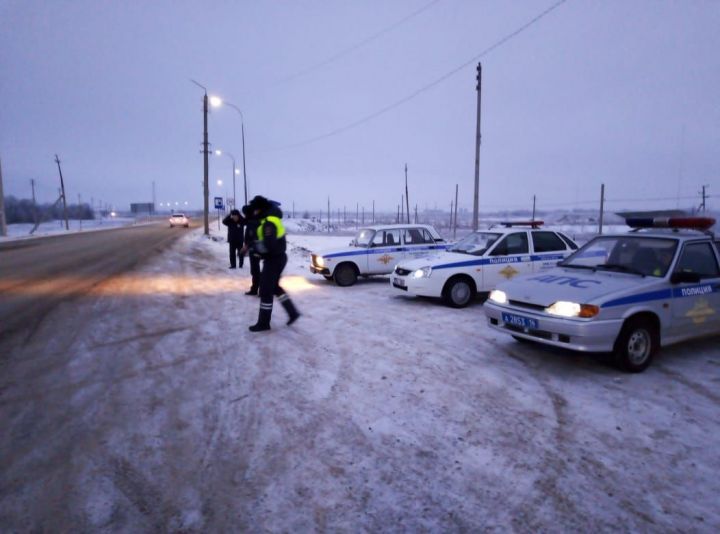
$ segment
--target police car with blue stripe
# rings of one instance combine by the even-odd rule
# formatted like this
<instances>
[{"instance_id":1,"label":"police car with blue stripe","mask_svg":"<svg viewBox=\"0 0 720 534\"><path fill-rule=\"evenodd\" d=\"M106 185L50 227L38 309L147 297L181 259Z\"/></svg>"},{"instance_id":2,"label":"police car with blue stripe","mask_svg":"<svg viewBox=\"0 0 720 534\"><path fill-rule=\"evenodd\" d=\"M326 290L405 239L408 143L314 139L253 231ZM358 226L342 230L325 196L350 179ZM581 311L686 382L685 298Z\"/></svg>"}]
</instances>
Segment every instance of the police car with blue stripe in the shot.
<instances>
[{"instance_id":1,"label":"police car with blue stripe","mask_svg":"<svg viewBox=\"0 0 720 534\"><path fill-rule=\"evenodd\" d=\"M524 222L502 222L499 227L472 233L444 251L427 258L401 262L396 266L391 279L392 287L409 295L441 298L452 307L464 307L474 299L477 293L486 293L501 281L551 268L579 248L570 238L560 232L541 229L544 221L528 221Z\"/></svg>"},{"instance_id":2,"label":"police car with blue stripe","mask_svg":"<svg viewBox=\"0 0 720 534\"><path fill-rule=\"evenodd\" d=\"M348 247L340 249L324 250L311 254L310 272L323 275L326 279L335 281L338 286L349 286L354 284L359 276L380 275L390 274L397 263L408 258L419 258L446 248L447 244L433 226L418 224L374 226L360 229Z\"/></svg>"},{"instance_id":3,"label":"police car with blue stripe","mask_svg":"<svg viewBox=\"0 0 720 534\"><path fill-rule=\"evenodd\" d=\"M625 234L597 236L552 270L501 284L491 293L484 307L490 327L520 339L582 351L614 353L620 366L631 373L646 369L659 347L720 332L720 254L709 229L715 224L715 219L700 217L681 218L643 218L625 220L634 230Z\"/></svg>"}]
</instances>

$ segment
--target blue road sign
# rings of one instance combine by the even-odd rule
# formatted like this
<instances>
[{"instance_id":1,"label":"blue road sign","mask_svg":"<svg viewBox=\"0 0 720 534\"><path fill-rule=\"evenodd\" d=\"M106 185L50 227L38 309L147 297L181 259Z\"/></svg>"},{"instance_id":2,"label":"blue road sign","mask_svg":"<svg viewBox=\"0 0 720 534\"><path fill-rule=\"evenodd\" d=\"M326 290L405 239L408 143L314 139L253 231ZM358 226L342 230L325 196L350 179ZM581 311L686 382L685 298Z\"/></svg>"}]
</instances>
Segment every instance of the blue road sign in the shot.
<instances>
[{"instance_id":1,"label":"blue road sign","mask_svg":"<svg viewBox=\"0 0 720 534\"><path fill-rule=\"evenodd\" d=\"M223 198L221 197L214 197L214 205L216 209L220 210L224 209L223 200Z\"/></svg>"}]
</instances>

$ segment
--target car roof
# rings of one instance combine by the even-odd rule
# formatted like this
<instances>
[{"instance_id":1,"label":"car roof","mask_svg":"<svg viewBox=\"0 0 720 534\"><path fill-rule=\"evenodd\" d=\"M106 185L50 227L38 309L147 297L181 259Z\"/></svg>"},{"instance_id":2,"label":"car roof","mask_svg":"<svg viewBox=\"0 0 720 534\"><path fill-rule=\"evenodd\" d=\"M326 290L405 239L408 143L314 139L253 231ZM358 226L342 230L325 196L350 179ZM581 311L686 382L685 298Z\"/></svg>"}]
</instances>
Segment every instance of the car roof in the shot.
<instances>
[{"instance_id":1,"label":"car roof","mask_svg":"<svg viewBox=\"0 0 720 534\"><path fill-rule=\"evenodd\" d=\"M425 224L409 223L411 224L394 224L380 225L362 226L359 230L369 229L373 230L396 229L413 228L417 228L434 229L433 225Z\"/></svg>"},{"instance_id":2,"label":"car roof","mask_svg":"<svg viewBox=\"0 0 720 534\"><path fill-rule=\"evenodd\" d=\"M182 213L175 213L171 215L174 217L182 217L186 216Z\"/></svg>"},{"instance_id":3,"label":"car roof","mask_svg":"<svg viewBox=\"0 0 720 534\"><path fill-rule=\"evenodd\" d=\"M623 233L618 233L604 234L605 237L646 237L680 239L682 240L707 238L711 240L715 237L710 233L697 230L685 229L676 229L655 228L651 229L635 230Z\"/></svg>"}]
</instances>

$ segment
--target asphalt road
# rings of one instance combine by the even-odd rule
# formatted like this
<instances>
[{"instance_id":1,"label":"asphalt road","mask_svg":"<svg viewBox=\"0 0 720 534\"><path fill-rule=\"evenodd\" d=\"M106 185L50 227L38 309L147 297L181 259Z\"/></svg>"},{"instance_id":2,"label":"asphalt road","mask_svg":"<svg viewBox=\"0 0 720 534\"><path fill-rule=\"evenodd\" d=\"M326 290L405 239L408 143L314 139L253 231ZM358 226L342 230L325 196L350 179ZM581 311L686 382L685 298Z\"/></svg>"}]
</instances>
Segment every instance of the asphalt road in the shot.
<instances>
[{"instance_id":1,"label":"asphalt road","mask_svg":"<svg viewBox=\"0 0 720 534\"><path fill-rule=\"evenodd\" d=\"M17 335L30 335L47 314L64 300L87 294L91 288L113 276L127 271L149 256L161 251L188 231L184 229L167 227L165 223L159 223L97 231L93 231L0 243L0 354L5 353L2 344Z\"/></svg>"}]
</instances>

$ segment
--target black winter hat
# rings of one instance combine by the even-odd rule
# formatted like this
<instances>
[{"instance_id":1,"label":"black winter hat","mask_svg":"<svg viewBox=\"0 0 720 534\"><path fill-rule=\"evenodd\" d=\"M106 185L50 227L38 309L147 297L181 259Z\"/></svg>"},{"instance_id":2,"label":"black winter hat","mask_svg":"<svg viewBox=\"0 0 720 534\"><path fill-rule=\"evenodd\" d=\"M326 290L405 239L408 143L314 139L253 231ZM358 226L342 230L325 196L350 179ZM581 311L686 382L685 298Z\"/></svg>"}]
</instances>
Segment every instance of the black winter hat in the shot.
<instances>
[{"instance_id":1,"label":"black winter hat","mask_svg":"<svg viewBox=\"0 0 720 534\"><path fill-rule=\"evenodd\" d=\"M231 217L233 215L241 216L239 215L241 215L239 210L235 209L232 209L230 212Z\"/></svg>"},{"instance_id":2,"label":"black winter hat","mask_svg":"<svg viewBox=\"0 0 720 534\"><path fill-rule=\"evenodd\" d=\"M266 198L257 194L251 201L249 205L254 212L255 210L266 211L271 205L270 201Z\"/></svg>"}]
</instances>

